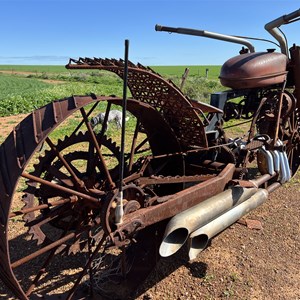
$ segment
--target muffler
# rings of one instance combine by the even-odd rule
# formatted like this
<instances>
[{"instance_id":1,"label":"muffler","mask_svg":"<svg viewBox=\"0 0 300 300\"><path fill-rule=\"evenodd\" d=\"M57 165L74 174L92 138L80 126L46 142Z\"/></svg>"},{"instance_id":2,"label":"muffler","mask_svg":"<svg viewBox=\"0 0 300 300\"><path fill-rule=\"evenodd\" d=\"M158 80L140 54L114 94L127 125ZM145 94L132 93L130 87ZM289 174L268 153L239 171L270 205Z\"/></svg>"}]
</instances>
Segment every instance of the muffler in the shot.
<instances>
[{"instance_id":1,"label":"muffler","mask_svg":"<svg viewBox=\"0 0 300 300\"><path fill-rule=\"evenodd\" d=\"M191 233L189 243L189 256L190 260L195 259L198 254L205 249L210 239L234 223L238 220L243 216L256 208L267 200L269 192L264 189L260 189L248 199L240 204L234 207L220 216L216 218L202 227Z\"/></svg>"},{"instance_id":2,"label":"muffler","mask_svg":"<svg viewBox=\"0 0 300 300\"><path fill-rule=\"evenodd\" d=\"M181 248L188 238L191 233L219 216L223 214L234 206L239 204L248 199L257 192L257 188L244 188L239 186L235 186L196 205L174 216L169 222L166 228L164 237L160 247L159 252L162 257L167 257L177 252Z\"/></svg>"}]
</instances>

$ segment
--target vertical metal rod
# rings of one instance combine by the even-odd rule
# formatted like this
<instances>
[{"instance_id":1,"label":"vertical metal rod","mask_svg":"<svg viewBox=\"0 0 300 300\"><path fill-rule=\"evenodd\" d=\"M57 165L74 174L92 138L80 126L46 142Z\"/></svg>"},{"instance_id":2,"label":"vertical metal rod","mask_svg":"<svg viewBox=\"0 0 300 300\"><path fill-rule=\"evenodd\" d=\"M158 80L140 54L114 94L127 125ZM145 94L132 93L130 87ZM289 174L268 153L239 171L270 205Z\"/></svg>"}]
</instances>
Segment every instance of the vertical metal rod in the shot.
<instances>
[{"instance_id":1,"label":"vertical metal rod","mask_svg":"<svg viewBox=\"0 0 300 300\"><path fill-rule=\"evenodd\" d=\"M120 195L119 195L116 209L115 214L116 224L121 224L123 220L124 211L123 210L123 185L124 167L125 137L126 128L125 127L126 121L127 99L127 92L128 70L128 60L129 44L129 40L126 39L125 42L124 68L123 88L122 111L122 124L121 143L120 164L119 177L120 175L119 188Z\"/></svg>"}]
</instances>

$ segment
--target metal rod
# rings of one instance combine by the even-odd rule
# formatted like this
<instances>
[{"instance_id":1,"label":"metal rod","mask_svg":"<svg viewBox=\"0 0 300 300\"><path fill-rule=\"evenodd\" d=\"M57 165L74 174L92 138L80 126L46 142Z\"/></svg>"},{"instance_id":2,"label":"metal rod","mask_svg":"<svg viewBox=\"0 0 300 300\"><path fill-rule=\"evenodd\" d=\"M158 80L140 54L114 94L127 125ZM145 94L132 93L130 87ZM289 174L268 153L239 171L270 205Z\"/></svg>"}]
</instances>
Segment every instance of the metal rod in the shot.
<instances>
[{"instance_id":1,"label":"metal rod","mask_svg":"<svg viewBox=\"0 0 300 300\"><path fill-rule=\"evenodd\" d=\"M129 164L129 173L132 169L133 161L135 152L135 148L137 141L138 131L139 133L140 122L139 117L137 120L135 129L132 143L130 155Z\"/></svg>"},{"instance_id":2,"label":"metal rod","mask_svg":"<svg viewBox=\"0 0 300 300\"><path fill-rule=\"evenodd\" d=\"M135 154L148 142L149 138L147 137L141 142L140 143L135 149Z\"/></svg>"},{"instance_id":3,"label":"metal rod","mask_svg":"<svg viewBox=\"0 0 300 300\"><path fill-rule=\"evenodd\" d=\"M69 197L71 198L59 200L51 203L43 204L28 208L20 209L22 210L15 211L9 214L9 218L15 217L19 215L25 214L39 210L46 209L52 207L53 207L71 202L73 202L77 201L77 197Z\"/></svg>"},{"instance_id":4,"label":"metal rod","mask_svg":"<svg viewBox=\"0 0 300 300\"><path fill-rule=\"evenodd\" d=\"M121 224L123 221L123 217L124 213L123 208L123 186L124 170L124 166L125 160L124 162L125 144L126 121L127 99L127 92L128 70L128 60L129 44L129 40L126 39L125 42L124 68L123 88L122 111L122 125L121 142L120 165L119 174L120 178L119 183L119 189L120 195L119 195L116 209L115 214L116 224Z\"/></svg>"},{"instance_id":5,"label":"metal rod","mask_svg":"<svg viewBox=\"0 0 300 300\"><path fill-rule=\"evenodd\" d=\"M95 203L99 203L99 201L98 199L88 195L82 193L65 187L57 184L52 183L48 181L28 173L23 172L21 176L30 180L46 185L58 190L65 192L72 195L76 195L77 196Z\"/></svg>"},{"instance_id":6,"label":"metal rod","mask_svg":"<svg viewBox=\"0 0 300 300\"><path fill-rule=\"evenodd\" d=\"M60 245L59 245L52 249L47 258L38 272L31 284L26 293L26 296L30 296L36 286L37 283L40 279L42 275L46 273L46 269L50 263ZM66 235L67 231L66 229L61 235L60 239L61 238L62 238Z\"/></svg>"},{"instance_id":7,"label":"metal rod","mask_svg":"<svg viewBox=\"0 0 300 300\"><path fill-rule=\"evenodd\" d=\"M83 124L84 122L84 120L81 120L81 121L71 135L72 136L74 136ZM90 115L94 110L97 106L99 102L98 100L89 111L87 114L87 117L91 116Z\"/></svg>"},{"instance_id":8,"label":"metal rod","mask_svg":"<svg viewBox=\"0 0 300 300\"><path fill-rule=\"evenodd\" d=\"M102 138L104 135L104 134L107 129L107 124L110 111L111 107L111 102L108 102L107 105L104 118L100 134L99 133L99 138L100 142ZM101 148L101 145L100 146Z\"/></svg>"},{"instance_id":9,"label":"metal rod","mask_svg":"<svg viewBox=\"0 0 300 300\"><path fill-rule=\"evenodd\" d=\"M124 173L124 160L125 144L126 120L127 100L127 92L128 72L128 56L129 44L129 40L125 40L125 49L124 70L123 89L122 110L122 124L121 143L120 164L120 191L122 191L123 184L122 184Z\"/></svg>"},{"instance_id":10,"label":"metal rod","mask_svg":"<svg viewBox=\"0 0 300 300\"><path fill-rule=\"evenodd\" d=\"M77 176L72 168L61 153L59 151L50 139L51 138L47 137L46 140L47 143L54 152L56 156L57 156L69 173L74 180L75 181L74 183L80 187L84 187L84 182L77 177L79 176Z\"/></svg>"},{"instance_id":11,"label":"metal rod","mask_svg":"<svg viewBox=\"0 0 300 300\"><path fill-rule=\"evenodd\" d=\"M89 121L88 120L85 110L82 108L80 110L84 120L93 142L100 159L102 165L107 179L109 184L110 188L114 188L115 186L114 182L112 180L111 176L107 167L104 160L101 150L94 132Z\"/></svg>"},{"instance_id":12,"label":"metal rod","mask_svg":"<svg viewBox=\"0 0 300 300\"><path fill-rule=\"evenodd\" d=\"M285 80L283 86L282 90L280 94L280 100L279 98L278 108L276 124L275 129L275 136L273 141L273 145L274 147L277 142L279 129L280 125L280 121L282 106L284 92L287 80Z\"/></svg>"},{"instance_id":13,"label":"metal rod","mask_svg":"<svg viewBox=\"0 0 300 300\"><path fill-rule=\"evenodd\" d=\"M26 227L32 227L38 225L39 227L52 221L57 218L62 219L60 218L65 218L73 214L73 211L69 209L68 208L67 204L64 204L64 205L56 207L51 210L45 214L41 214L34 219L26 223Z\"/></svg>"},{"instance_id":14,"label":"metal rod","mask_svg":"<svg viewBox=\"0 0 300 300\"><path fill-rule=\"evenodd\" d=\"M11 264L11 268L13 269L35 258L47 252L56 247L61 245L67 241L71 239L75 236L75 233L73 232L58 240L33 253L27 256L26 256L19 260Z\"/></svg>"}]
</instances>

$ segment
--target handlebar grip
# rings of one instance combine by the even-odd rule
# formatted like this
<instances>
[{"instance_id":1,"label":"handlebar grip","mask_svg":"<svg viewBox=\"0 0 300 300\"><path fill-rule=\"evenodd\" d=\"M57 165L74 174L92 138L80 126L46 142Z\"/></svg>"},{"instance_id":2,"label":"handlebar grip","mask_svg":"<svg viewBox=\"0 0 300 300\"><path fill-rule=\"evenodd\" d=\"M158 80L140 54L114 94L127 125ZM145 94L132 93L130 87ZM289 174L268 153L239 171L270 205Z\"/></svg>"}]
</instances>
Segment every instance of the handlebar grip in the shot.
<instances>
[{"instance_id":1,"label":"handlebar grip","mask_svg":"<svg viewBox=\"0 0 300 300\"><path fill-rule=\"evenodd\" d=\"M176 28L172 27L164 26L157 24L155 26L155 31L161 31L172 32L176 32L179 30Z\"/></svg>"}]
</instances>

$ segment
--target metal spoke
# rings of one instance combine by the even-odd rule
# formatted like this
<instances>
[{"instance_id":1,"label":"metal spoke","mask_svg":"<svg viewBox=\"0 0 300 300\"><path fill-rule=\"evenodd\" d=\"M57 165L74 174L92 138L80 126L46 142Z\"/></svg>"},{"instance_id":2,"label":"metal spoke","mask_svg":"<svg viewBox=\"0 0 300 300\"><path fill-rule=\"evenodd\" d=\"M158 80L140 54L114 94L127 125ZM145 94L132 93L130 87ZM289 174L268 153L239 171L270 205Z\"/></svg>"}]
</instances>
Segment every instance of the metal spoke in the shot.
<instances>
[{"instance_id":1,"label":"metal spoke","mask_svg":"<svg viewBox=\"0 0 300 300\"><path fill-rule=\"evenodd\" d=\"M43 204L28 208L26 208L10 213L9 218L12 218L17 216L37 211L48 208L57 206L68 203L77 201L77 197L71 197L69 198L60 200L45 204Z\"/></svg>"},{"instance_id":2,"label":"metal spoke","mask_svg":"<svg viewBox=\"0 0 300 300\"><path fill-rule=\"evenodd\" d=\"M71 233L62 238L61 238L54 242L35 252L31 254L26 256L19 260L11 264L12 269L16 268L29 261L51 250L63 244L67 241L71 239L75 236L75 232Z\"/></svg>"},{"instance_id":3,"label":"metal spoke","mask_svg":"<svg viewBox=\"0 0 300 300\"><path fill-rule=\"evenodd\" d=\"M82 120L78 125L75 130L74 130L70 136L71 137L75 135L84 123L84 120ZM99 101L97 101L89 111L87 114L87 117L91 116L90 115L98 105L99 103Z\"/></svg>"},{"instance_id":4,"label":"metal spoke","mask_svg":"<svg viewBox=\"0 0 300 300\"><path fill-rule=\"evenodd\" d=\"M92 139L92 141L96 149L98 155L100 159L102 167L103 167L108 183L110 187L110 188L114 188L115 186L114 182L113 182L108 169L106 165L106 163L104 159L99 145L95 134L87 117L85 110L82 107L80 110L82 114L84 120L89 133Z\"/></svg>"},{"instance_id":5,"label":"metal spoke","mask_svg":"<svg viewBox=\"0 0 300 300\"><path fill-rule=\"evenodd\" d=\"M148 141L149 140L147 136L141 143L140 141L140 143L135 149L135 153L137 153Z\"/></svg>"},{"instance_id":6,"label":"metal spoke","mask_svg":"<svg viewBox=\"0 0 300 300\"><path fill-rule=\"evenodd\" d=\"M48 168L47 166L47 172L49 173L56 179L61 183L62 183L68 187L74 187L74 183L70 178L69 176L68 176L64 173L59 170L59 169L52 165L51 164Z\"/></svg>"},{"instance_id":7,"label":"metal spoke","mask_svg":"<svg viewBox=\"0 0 300 300\"><path fill-rule=\"evenodd\" d=\"M99 140L101 140L104 134L107 129L108 119L111 107L111 102L108 102L107 105L104 118L102 125L101 131L99 135Z\"/></svg>"},{"instance_id":8,"label":"metal spoke","mask_svg":"<svg viewBox=\"0 0 300 300\"><path fill-rule=\"evenodd\" d=\"M31 284L26 293L26 296L30 296L37 284L41 277L46 271L46 269L52 260L54 256L56 251L59 247L59 245L52 249L47 258L38 272ZM60 239L61 239L66 235L68 230L66 229L61 235Z\"/></svg>"},{"instance_id":9,"label":"metal spoke","mask_svg":"<svg viewBox=\"0 0 300 300\"><path fill-rule=\"evenodd\" d=\"M51 210L46 214L43 214L34 219L29 222L25 223L27 227L31 227L37 225L41 226L42 225L48 223L53 220L57 218L62 218L68 216L72 214L72 212L70 209L70 203L68 203L61 206L56 207Z\"/></svg>"},{"instance_id":10,"label":"metal spoke","mask_svg":"<svg viewBox=\"0 0 300 300\"><path fill-rule=\"evenodd\" d=\"M95 169L96 165L96 159L94 153L94 147L92 143L89 143L88 150L88 158L86 166L86 174L91 175Z\"/></svg>"},{"instance_id":11,"label":"metal spoke","mask_svg":"<svg viewBox=\"0 0 300 300\"><path fill-rule=\"evenodd\" d=\"M140 122L139 118L137 118L136 125L132 142L130 155L129 162L128 171L130 172L132 169L133 162L134 158L134 154L136 153L135 147L136 147L138 132L139 132Z\"/></svg>"},{"instance_id":12,"label":"metal spoke","mask_svg":"<svg viewBox=\"0 0 300 300\"><path fill-rule=\"evenodd\" d=\"M97 204L99 203L99 200L96 198L91 196L65 187L48 181L30 174L28 173L23 172L22 175L22 177L26 178L33 181L43 184L50 187L72 195L75 195L82 198L86 200L88 200Z\"/></svg>"},{"instance_id":13,"label":"metal spoke","mask_svg":"<svg viewBox=\"0 0 300 300\"><path fill-rule=\"evenodd\" d=\"M47 143L56 155L60 161L61 161L63 165L67 170L73 179L75 184L79 187L82 188L84 187L84 182L78 178L73 169L65 159L61 153L57 150L55 146L52 142L48 136L46 139L46 141Z\"/></svg>"}]
</instances>

